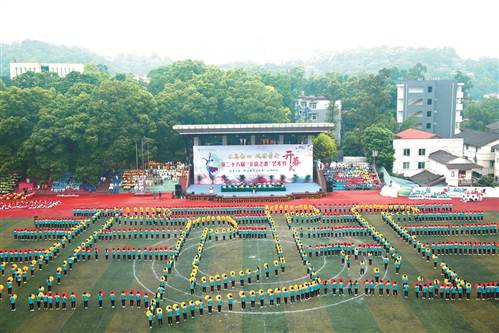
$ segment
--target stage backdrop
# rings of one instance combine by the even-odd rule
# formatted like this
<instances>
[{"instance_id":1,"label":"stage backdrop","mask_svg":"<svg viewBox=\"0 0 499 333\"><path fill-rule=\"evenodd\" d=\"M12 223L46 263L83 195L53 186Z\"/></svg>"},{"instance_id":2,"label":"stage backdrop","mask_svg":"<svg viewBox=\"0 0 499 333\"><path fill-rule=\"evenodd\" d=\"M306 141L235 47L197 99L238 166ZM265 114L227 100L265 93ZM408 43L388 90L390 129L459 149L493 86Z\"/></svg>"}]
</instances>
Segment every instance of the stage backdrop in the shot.
<instances>
[{"instance_id":1,"label":"stage backdrop","mask_svg":"<svg viewBox=\"0 0 499 333\"><path fill-rule=\"evenodd\" d=\"M291 182L296 174L301 182L308 174L311 178L313 174L313 145L301 144L296 144L286 145L238 145L216 146L193 146L194 180L195 184L211 184L236 183L240 182L240 175L245 175L245 182L255 182L259 177L263 177L265 182L270 182L270 176L273 176L275 182L280 180L283 174L286 182ZM223 181L225 177L228 181Z\"/></svg>"}]
</instances>

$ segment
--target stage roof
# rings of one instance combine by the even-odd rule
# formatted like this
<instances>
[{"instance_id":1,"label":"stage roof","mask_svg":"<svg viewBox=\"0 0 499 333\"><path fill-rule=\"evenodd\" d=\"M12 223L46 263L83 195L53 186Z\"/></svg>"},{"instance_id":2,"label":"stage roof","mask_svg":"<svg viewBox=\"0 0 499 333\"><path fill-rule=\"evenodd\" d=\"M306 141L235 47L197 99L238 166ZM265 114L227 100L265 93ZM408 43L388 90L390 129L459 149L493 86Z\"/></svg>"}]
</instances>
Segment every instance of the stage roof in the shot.
<instances>
[{"instance_id":1,"label":"stage roof","mask_svg":"<svg viewBox=\"0 0 499 333\"><path fill-rule=\"evenodd\" d=\"M334 128L334 123L267 123L265 124L209 124L187 125L174 125L172 129L176 130L179 134L186 135L199 135L222 134L261 134L276 133L283 134L306 133L317 133L328 132Z\"/></svg>"}]
</instances>

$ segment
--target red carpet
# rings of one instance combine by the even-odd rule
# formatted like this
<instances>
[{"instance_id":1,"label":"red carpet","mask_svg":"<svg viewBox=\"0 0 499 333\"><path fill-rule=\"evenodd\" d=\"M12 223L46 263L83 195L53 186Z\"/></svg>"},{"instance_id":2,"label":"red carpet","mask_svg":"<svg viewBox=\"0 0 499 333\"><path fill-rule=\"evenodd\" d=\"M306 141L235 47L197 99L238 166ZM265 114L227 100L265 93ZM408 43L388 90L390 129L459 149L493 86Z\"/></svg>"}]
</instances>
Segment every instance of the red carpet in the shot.
<instances>
[{"instance_id":1,"label":"red carpet","mask_svg":"<svg viewBox=\"0 0 499 333\"><path fill-rule=\"evenodd\" d=\"M203 206L207 207L226 206L263 206L269 202L235 203L218 203L207 201L198 201L175 199L163 196L162 200L154 199L152 195L146 196L138 196L131 194L122 194L94 193L92 194L84 194L78 197L71 197L63 198L52 195L35 196L34 199L47 200L58 200L63 203L51 209L25 210L21 209L0 211L0 218L17 218L38 216L41 217L68 217L72 215L73 208L101 208L124 207L198 207ZM457 210L499 210L499 199L485 199L481 202L469 203L464 203L457 199L452 199L452 201L410 200L407 198L388 198L380 196L378 191L343 191L333 193L324 198L316 199L304 199L282 202L282 204L295 205L304 203L331 204L369 204L378 203L392 204L447 203L451 202Z\"/></svg>"}]
</instances>

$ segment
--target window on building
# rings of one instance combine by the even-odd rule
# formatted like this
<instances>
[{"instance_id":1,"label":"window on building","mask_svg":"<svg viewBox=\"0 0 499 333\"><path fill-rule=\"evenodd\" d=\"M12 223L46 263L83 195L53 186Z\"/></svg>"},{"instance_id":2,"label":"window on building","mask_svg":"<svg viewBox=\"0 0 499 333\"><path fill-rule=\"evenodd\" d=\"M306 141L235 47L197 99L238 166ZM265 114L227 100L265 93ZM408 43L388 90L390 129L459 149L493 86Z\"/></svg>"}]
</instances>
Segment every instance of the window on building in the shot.
<instances>
[{"instance_id":1,"label":"window on building","mask_svg":"<svg viewBox=\"0 0 499 333\"><path fill-rule=\"evenodd\" d=\"M424 169L425 167L425 162L418 162L418 169Z\"/></svg>"},{"instance_id":2,"label":"window on building","mask_svg":"<svg viewBox=\"0 0 499 333\"><path fill-rule=\"evenodd\" d=\"M495 150L492 146L491 148L491 152L494 153L495 151Z\"/></svg>"},{"instance_id":3,"label":"window on building","mask_svg":"<svg viewBox=\"0 0 499 333\"><path fill-rule=\"evenodd\" d=\"M410 162L403 162L403 169L409 169L410 165Z\"/></svg>"},{"instance_id":4,"label":"window on building","mask_svg":"<svg viewBox=\"0 0 499 333\"><path fill-rule=\"evenodd\" d=\"M489 167L492 168L494 167L495 163L495 161L493 160L491 161L489 161Z\"/></svg>"},{"instance_id":5,"label":"window on building","mask_svg":"<svg viewBox=\"0 0 499 333\"><path fill-rule=\"evenodd\" d=\"M429 92L427 93L432 93L432 89L433 91L432 86L428 86L427 90Z\"/></svg>"},{"instance_id":6,"label":"window on building","mask_svg":"<svg viewBox=\"0 0 499 333\"><path fill-rule=\"evenodd\" d=\"M415 99L409 99L408 104L409 107L418 106L422 106L423 104L423 99L421 98L417 98Z\"/></svg>"},{"instance_id":7,"label":"window on building","mask_svg":"<svg viewBox=\"0 0 499 333\"><path fill-rule=\"evenodd\" d=\"M426 129L431 129L431 123L426 123Z\"/></svg>"},{"instance_id":8,"label":"window on building","mask_svg":"<svg viewBox=\"0 0 499 333\"><path fill-rule=\"evenodd\" d=\"M317 118L318 117L314 114L315 115L311 115L311 120L316 120Z\"/></svg>"},{"instance_id":9,"label":"window on building","mask_svg":"<svg viewBox=\"0 0 499 333\"><path fill-rule=\"evenodd\" d=\"M306 107L306 101L301 101L300 105L301 103L301 107Z\"/></svg>"},{"instance_id":10,"label":"window on building","mask_svg":"<svg viewBox=\"0 0 499 333\"><path fill-rule=\"evenodd\" d=\"M432 115L432 111L427 111L427 117L431 117Z\"/></svg>"},{"instance_id":11,"label":"window on building","mask_svg":"<svg viewBox=\"0 0 499 333\"><path fill-rule=\"evenodd\" d=\"M419 151L419 156L425 156L425 149L424 148L420 148Z\"/></svg>"},{"instance_id":12,"label":"window on building","mask_svg":"<svg viewBox=\"0 0 499 333\"><path fill-rule=\"evenodd\" d=\"M410 156L410 149L404 149L403 152L403 156Z\"/></svg>"},{"instance_id":13,"label":"window on building","mask_svg":"<svg viewBox=\"0 0 499 333\"><path fill-rule=\"evenodd\" d=\"M430 98L428 99L427 100L427 105L432 105L432 99Z\"/></svg>"},{"instance_id":14,"label":"window on building","mask_svg":"<svg viewBox=\"0 0 499 333\"><path fill-rule=\"evenodd\" d=\"M469 149L469 145L465 145L465 149L468 150Z\"/></svg>"},{"instance_id":15,"label":"window on building","mask_svg":"<svg viewBox=\"0 0 499 333\"><path fill-rule=\"evenodd\" d=\"M312 109L316 109L317 105L317 103L310 103L310 108Z\"/></svg>"},{"instance_id":16,"label":"window on building","mask_svg":"<svg viewBox=\"0 0 499 333\"><path fill-rule=\"evenodd\" d=\"M451 177L455 177L455 171L453 171L455 170L451 171Z\"/></svg>"},{"instance_id":17,"label":"window on building","mask_svg":"<svg viewBox=\"0 0 499 333\"><path fill-rule=\"evenodd\" d=\"M422 87L412 87L408 88L408 93L411 94L422 93L424 92L424 88Z\"/></svg>"}]
</instances>

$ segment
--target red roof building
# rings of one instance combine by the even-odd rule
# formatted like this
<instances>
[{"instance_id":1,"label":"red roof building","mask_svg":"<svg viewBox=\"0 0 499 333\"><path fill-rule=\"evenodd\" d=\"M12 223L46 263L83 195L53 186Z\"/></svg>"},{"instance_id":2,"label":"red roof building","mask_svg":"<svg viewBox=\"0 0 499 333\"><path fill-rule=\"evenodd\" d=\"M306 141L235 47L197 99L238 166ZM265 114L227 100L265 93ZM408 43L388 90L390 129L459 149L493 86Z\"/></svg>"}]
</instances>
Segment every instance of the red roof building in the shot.
<instances>
[{"instance_id":1,"label":"red roof building","mask_svg":"<svg viewBox=\"0 0 499 333\"><path fill-rule=\"evenodd\" d=\"M396 134L396 138L401 139L425 139L440 138L437 134L412 128L410 128Z\"/></svg>"}]
</instances>

